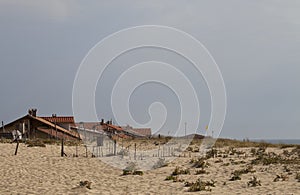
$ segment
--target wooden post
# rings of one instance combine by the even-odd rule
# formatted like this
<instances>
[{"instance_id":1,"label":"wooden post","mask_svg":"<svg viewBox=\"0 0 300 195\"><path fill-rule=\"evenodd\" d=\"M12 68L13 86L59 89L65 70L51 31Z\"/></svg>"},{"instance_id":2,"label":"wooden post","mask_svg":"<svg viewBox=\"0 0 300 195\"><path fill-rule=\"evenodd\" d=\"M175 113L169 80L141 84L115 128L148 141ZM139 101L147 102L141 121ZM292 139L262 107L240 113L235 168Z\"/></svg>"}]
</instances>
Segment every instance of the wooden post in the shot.
<instances>
[{"instance_id":1,"label":"wooden post","mask_svg":"<svg viewBox=\"0 0 300 195\"><path fill-rule=\"evenodd\" d=\"M85 156L87 159L87 145L85 145Z\"/></svg>"},{"instance_id":2,"label":"wooden post","mask_svg":"<svg viewBox=\"0 0 300 195\"><path fill-rule=\"evenodd\" d=\"M78 147L76 143L76 152L75 156L78 157Z\"/></svg>"},{"instance_id":3,"label":"wooden post","mask_svg":"<svg viewBox=\"0 0 300 195\"><path fill-rule=\"evenodd\" d=\"M123 144L123 137L122 139L122 148L121 146L122 150L121 149L122 153L122 160L124 157L124 152L125 152Z\"/></svg>"},{"instance_id":4,"label":"wooden post","mask_svg":"<svg viewBox=\"0 0 300 195\"><path fill-rule=\"evenodd\" d=\"M30 119L28 119L28 132L27 133L28 137L26 137L30 139L31 137L31 132L30 123Z\"/></svg>"},{"instance_id":5,"label":"wooden post","mask_svg":"<svg viewBox=\"0 0 300 195\"><path fill-rule=\"evenodd\" d=\"M130 144L127 148L129 159L131 159L130 153L131 155L130 150Z\"/></svg>"},{"instance_id":6,"label":"wooden post","mask_svg":"<svg viewBox=\"0 0 300 195\"><path fill-rule=\"evenodd\" d=\"M64 142L62 138L61 143L61 157L64 157Z\"/></svg>"},{"instance_id":7,"label":"wooden post","mask_svg":"<svg viewBox=\"0 0 300 195\"><path fill-rule=\"evenodd\" d=\"M17 143L15 151L15 155L17 155L17 153L19 145L19 140L17 140Z\"/></svg>"},{"instance_id":8,"label":"wooden post","mask_svg":"<svg viewBox=\"0 0 300 195\"><path fill-rule=\"evenodd\" d=\"M114 156L116 156L116 149L117 151L116 144L116 140L114 140Z\"/></svg>"},{"instance_id":9,"label":"wooden post","mask_svg":"<svg viewBox=\"0 0 300 195\"><path fill-rule=\"evenodd\" d=\"M134 146L135 147L134 160L136 160L136 142Z\"/></svg>"},{"instance_id":10,"label":"wooden post","mask_svg":"<svg viewBox=\"0 0 300 195\"><path fill-rule=\"evenodd\" d=\"M160 151L160 145L159 143L158 153L158 157L159 157Z\"/></svg>"}]
</instances>

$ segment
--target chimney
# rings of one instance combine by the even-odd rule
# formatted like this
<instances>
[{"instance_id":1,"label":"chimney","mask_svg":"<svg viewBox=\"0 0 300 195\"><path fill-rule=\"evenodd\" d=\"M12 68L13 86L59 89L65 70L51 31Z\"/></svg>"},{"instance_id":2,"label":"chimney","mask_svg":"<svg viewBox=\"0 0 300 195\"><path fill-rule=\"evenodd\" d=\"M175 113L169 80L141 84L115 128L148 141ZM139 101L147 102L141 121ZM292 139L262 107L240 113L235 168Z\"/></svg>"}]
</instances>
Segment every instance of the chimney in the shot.
<instances>
[{"instance_id":1,"label":"chimney","mask_svg":"<svg viewBox=\"0 0 300 195\"><path fill-rule=\"evenodd\" d=\"M28 112L29 115L36 117L37 111L37 109L29 109Z\"/></svg>"},{"instance_id":2,"label":"chimney","mask_svg":"<svg viewBox=\"0 0 300 195\"><path fill-rule=\"evenodd\" d=\"M32 109L32 114L35 118L37 115L37 109Z\"/></svg>"}]
</instances>

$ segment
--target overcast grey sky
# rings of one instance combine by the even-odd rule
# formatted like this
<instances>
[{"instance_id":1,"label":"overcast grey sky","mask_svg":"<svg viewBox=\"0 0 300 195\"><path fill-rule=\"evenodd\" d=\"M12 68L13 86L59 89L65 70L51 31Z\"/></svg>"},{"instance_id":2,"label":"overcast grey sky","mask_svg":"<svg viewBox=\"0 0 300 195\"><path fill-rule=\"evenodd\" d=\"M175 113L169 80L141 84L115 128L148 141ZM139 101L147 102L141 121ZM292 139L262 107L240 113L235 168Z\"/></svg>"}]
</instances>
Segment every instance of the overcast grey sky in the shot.
<instances>
[{"instance_id":1,"label":"overcast grey sky","mask_svg":"<svg viewBox=\"0 0 300 195\"><path fill-rule=\"evenodd\" d=\"M58 1L25 0L27 1L0 0L0 87L1 91L0 102L0 119L7 123L25 114L30 107L37 107L39 115L48 115L55 113L62 115L72 115L72 88L77 69L87 52L101 39L119 30L133 26L150 24L174 27L189 33L204 44L216 61L222 73L226 85L228 102L227 115L221 136L235 138L300 138L300 87L300 0L245 0L169 1L83 1L73 0ZM112 68L107 70L106 77L97 88L96 103L98 115L107 119L113 118L110 106L109 92L115 77L121 73L119 66L125 67L138 62L152 59L166 61L184 69L185 73L193 79L198 94L201 98L201 123L199 127L200 134L208 122L210 109L209 94L202 79L195 76L184 60L167 52L150 49L142 49L122 56L113 63ZM168 120L164 127L166 131L173 128L178 118L178 99L167 88L151 84L140 87L133 95L130 103L133 114L137 121L146 122L149 117L146 112L150 103L159 96L169 110Z\"/></svg>"}]
</instances>

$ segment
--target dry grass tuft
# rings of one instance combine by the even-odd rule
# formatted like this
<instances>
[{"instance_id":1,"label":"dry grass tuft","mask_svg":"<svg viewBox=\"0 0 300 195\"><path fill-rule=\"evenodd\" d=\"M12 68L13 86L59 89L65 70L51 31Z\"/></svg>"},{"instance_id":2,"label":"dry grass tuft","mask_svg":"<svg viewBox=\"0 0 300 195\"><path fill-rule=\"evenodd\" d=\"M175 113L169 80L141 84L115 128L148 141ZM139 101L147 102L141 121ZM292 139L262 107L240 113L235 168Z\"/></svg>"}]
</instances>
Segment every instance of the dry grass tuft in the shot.
<instances>
[{"instance_id":1,"label":"dry grass tuft","mask_svg":"<svg viewBox=\"0 0 300 195\"><path fill-rule=\"evenodd\" d=\"M205 161L206 158L199 157L198 159L192 159L190 162L194 168L201 168L203 169L208 167L209 165L209 163Z\"/></svg>"},{"instance_id":2,"label":"dry grass tuft","mask_svg":"<svg viewBox=\"0 0 300 195\"><path fill-rule=\"evenodd\" d=\"M185 182L185 187L189 187L188 191L190 192L203 191L211 191L211 188L209 187L215 187L215 183L217 182L213 180L209 181L203 181L199 178L196 182Z\"/></svg>"},{"instance_id":3,"label":"dry grass tuft","mask_svg":"<svg viewBox=\"0 0 300 195\"><path fill-rule=\"evenodd\" d=\"M256 178L258 177L254 176L248 181L247 185L250 187L262 186L261 185L261 181Z\"/></svg>"},{"instance_id":4,"label":"dry grass tuft","mask_svg":"<svg viewBox=\"0 0 300 195\"><path fill-rule=\"evenodd\" d=\"M190 174L190 169L184 169L177 167L176 167L174 171L173 171L171 175L176 176L176 175L185 174Z\"/></svg>"},{"instance_id":5,"label":"dry grass tuft","mask_svg":"<svg viewBox=\"0 0 300 195\"><path fill-rule=\"evenodd\" d=\"M43 141L43 140L38 139L34 139L32 140L28 140L26 143L27 147L46 147L46 146Z\"/></svg>"},{"instance_id":6,"label":"dry grass tuft","mask_svg":"<svg viewBox=\"0 0 300 195\"><path fill-rule=\"evenodd\" d=\"M295 179L299 182L300 182L300 173L296 173Z\"/></svg>"},{"instance_id":7,"label":"dry grass tuft","mask_svg":"<svg viewBox=\"0 0 300 195\"><path fill-rule=\"evenodd\" d=\"M132 162L131 161L125 169L123 169L123 174L121 175L143 175L143 171L139 170L138 169L136 163Z\"/></svg>"},{"instance_id":8,"label":"dry grass tuft","mask_svg":"<svg viewBox=\"0 0 300 195\"><path fill-rule=\"evenodd\" d=\"M287 175L286 175L280 174L282 175L276 175L276 176L273 181L274 182L283 181L287 181L289 179Z\"/></svg>"}]
</instances>

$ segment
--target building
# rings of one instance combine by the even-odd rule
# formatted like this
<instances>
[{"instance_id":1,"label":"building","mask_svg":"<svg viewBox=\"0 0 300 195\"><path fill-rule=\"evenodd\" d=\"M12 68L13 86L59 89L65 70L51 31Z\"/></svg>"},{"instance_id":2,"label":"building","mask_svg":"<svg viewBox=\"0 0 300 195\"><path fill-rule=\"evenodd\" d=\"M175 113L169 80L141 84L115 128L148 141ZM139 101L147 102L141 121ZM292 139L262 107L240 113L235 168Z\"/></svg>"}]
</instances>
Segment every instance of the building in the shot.
<instances>
[{"instance_id":1,"label":"building","mask_svg":"<svg viewBox=\"0 0 300 195\"><path fill-rule=\"evenodd\" d=\"M113 135L115 137L122 138L139 137L141 138L146 137L150 137L151 135L151 128L132 128L132 127L128 125L124 127L115 125L112 124L112 121L103 122L105 121L102 118L101 122L84 122L76 123L76 128L83 130L85 129L90 131L105 132L105 134L109 135Z\"/></svg>"},{"instance_id":2,"label":"building","mask_svg":"<svg viewBox=\"0 0 300 195\"><path fill-rule=\"evenodd\" d=\"M31 139L35 138L52 139L59 139L76 140L80 140L80 135L75 131L71 129L75 126L74 118L71 116L57 116L55 115L44 117L37 116L37 109L29 109L28 114L9 123L5 125L0 128L0 137L7 138L12 138L12 131L16 130L20 131L25 138Z\"/></svg>"},{"instance_id":3,"label":"building","mask_svg":"<svg viewBox=\"0 0 300 195\"><path fill-rule=\"evenodd\" d=\"M151 128L134 128L128 125L123 127L122 128L126 131L130 131L135 133L141 136L142 137L151 137L152 133L151 132Z\"/></svg>"}]
</instances>

